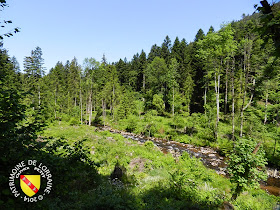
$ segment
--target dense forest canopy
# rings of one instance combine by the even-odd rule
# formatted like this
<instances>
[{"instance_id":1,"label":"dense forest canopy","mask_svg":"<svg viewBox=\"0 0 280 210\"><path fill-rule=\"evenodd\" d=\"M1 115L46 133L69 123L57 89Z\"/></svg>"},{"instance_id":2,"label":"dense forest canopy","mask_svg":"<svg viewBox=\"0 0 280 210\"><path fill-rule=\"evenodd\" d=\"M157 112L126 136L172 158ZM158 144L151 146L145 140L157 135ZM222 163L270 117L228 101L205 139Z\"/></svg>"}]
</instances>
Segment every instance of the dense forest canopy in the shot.
<instances>
[{"instance_id":1,"label":"dense forest canopy","mask_svg":"<svg viewBox=\"0 0 280 210\"><path fill-rule=\"evenodd\" d=\"M107 125L121 130L193 144L213 147L222 155L228 155L234 150L243 149L235 146L239 139L249 139L248 150L254 149L254 143L259 143L264 150L265 157L259 157L260 162L256 167L264 165L266 157L270 166L280 167L280 81L279 32L280 4L267 5L263 2L263 7L259 7L259 12L224 25L217 31L211 26L207 32L200 29L191 43L182 38L177 37L173 40L166 36L161 46L153 45L149 52L136 53L130 61L125 58L113 63L107 63L105 54L100 62L95 58L85 58L82 63L75 58L64 63L60 61L45 74L43 49L37 47L25 57L22 71L15 57L10 57L5 49L1 48L0 57L0 86L1 148L3 167L7 167L29 152L25 149L21 150L16 157L10 148L20 148L24 145L34 144L34 154L40 150L34 143L39 131L48 124L59 122L67 122L71 125ZM20 31L17 27L13 32L9 32L0 36L1 40ZM69 153L71 158L81 154L74 149ZM237 197L243 190L237 187L235 192ZM1 7L5 8L5 1L1 1ZM1 176L6 173L1 168Z\"/></svg>"}]
</instances>

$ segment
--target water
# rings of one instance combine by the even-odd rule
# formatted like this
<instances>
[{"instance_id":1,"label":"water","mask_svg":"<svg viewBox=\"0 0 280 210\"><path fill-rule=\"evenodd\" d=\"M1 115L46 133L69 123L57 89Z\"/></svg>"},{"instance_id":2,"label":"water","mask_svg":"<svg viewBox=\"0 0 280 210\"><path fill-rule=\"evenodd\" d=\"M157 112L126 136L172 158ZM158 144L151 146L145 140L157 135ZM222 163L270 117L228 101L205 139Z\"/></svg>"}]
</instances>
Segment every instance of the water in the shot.
<instances>
[{"instance_id":1,"label":"water","mask_svg":"<svg viewBox=\"0 0 280 210\"><path fill-rule=\"evenodd\" d=\"M202 161L205 166L214 170L219 174L223 176L228 176L226 168L227 166L226 162L226 158L221 156L213 149L209 147L200 147L173 141L169 141L165 139L159 138L150 137L146 137L142 135L138 135L126 132L115 130L109 127L104 127L98 127L103 130L107 130L113 133L119 133L125 138L131 139L139 142L144 143L149 140L153 142L164 154L170 153L174 156L180 156L184 152L189 152L190 156L198 158ZM267 171L269 176L267 181L261 181L261 189L265 190L271 194L276 196L280 196L280 175L278 171L273 169L267 168Z\"/></svg>"}]
</instances>

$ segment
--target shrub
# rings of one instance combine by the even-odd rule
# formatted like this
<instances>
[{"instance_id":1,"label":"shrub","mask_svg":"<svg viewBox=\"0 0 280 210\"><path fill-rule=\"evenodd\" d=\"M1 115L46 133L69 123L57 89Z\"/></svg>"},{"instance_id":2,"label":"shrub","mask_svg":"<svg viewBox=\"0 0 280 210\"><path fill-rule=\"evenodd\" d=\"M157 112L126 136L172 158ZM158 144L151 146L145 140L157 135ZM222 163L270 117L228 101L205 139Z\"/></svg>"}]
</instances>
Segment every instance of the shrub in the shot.
<instances>
[{"instance_id":1,"label":"shrub","mask_svg":"<svg viewBox=\"0 0 280 210\"><path fill-rule=\"evenodd\" d=\"M74 117L72 117L69 122L69 123L72 127L74 125L79 125L80 123L80 121Z\"/></svg>"},{"instance_id":2,"label":"shrub","mask_svg":"<svg viewBox=\"0 0 280 210\"><path fill-rule=\"evenodd\" d=\"M137 127L137 123L138 119L136 116L132 115L131 114L128 118L127 122L126 131L130 132L134 132Z\"/></svg>"},{"instance_id":3,"label":"shrub","mask_svg":"<svg viewBox=\"0 0 280 210\"><path fill-rule=\"evenodd\" d=\"M233 197L231 198L236 199L239 194L246 189L250 187L258 187L259 185L258 181L267 179L267 175L262 171L265 167L266 161L264 150L262 148L258 149L258 145L253 140L241 139L234 145L233 153L229 156L228 167L228 171L231 177L230 178L231 182L235 184Z\"/></svg>"},{"instance_id":4,"label":"shrub","mask_svg":"<svg viewBox=\"0 0 280 210\"><path fill-rule=\"evenodd\" d=\"M152 141L146 141L144 144L144 146L149 149L155 148L154 147L154 145Z\"/></svg>"},{"instance_id":5,"label":"shrub","mask_svg":"<svg viewBox=\"0 0 280 210\"><path fill-rule=\"evenodd\" d=\"M153 105L156 109L160 115L163 115L164 114L165 106L163 99L162 100L162 95L157 95L156 93L153 97L152 105L153 103Z\"/></svg>"}]
</instances>

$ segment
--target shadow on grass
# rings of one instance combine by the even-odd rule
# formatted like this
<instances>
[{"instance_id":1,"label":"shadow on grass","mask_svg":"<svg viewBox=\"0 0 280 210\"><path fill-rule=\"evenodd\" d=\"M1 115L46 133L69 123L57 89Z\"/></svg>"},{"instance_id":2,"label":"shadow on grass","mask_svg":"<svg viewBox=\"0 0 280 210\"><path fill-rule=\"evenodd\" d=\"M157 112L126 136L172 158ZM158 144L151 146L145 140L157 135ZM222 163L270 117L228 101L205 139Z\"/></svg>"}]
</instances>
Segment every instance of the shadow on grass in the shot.
<instances>
[{"instance_id":1,"label":"shadow on grass","mask_svg":"<svg viewBox=\"0 0 280 210\"><path fill-rule=\"evenodd\" d=\"M128 182L112 181L110 177L98 174L97 169L98 165L87 159L87 153L83 146L82 141L70 146L65 139L61 139L55 140L51 138L44 141L33 141L28 147L18 142L14 142L6 141L4 145L1 149L2 154L0 171L1 191L1 206L6 209L102 209L202 209L217 208L217 204L201 200L195 191L191 190L185 193L171 187L167 188L163 186L159 185L148 190L135 189L138 187ZM35 203L28 203L23 201L23 199L14 197L9 188L9 176L13 167L23 160L27 163L27 160L37 160L37 162L47 166L52 175L52 189L49 195L44 196L44 199ZM45 189L47 183L42 181L41 185L41 189ZM19 191L21 191L19 184L19 178L15 183ZM38 171L28 171L28 174L38 174Z\"/></svg>"},{"instance_id":2,"label":"shadow on grass","mask_svg":"<svg viewBox=\"0 0 280 210\"><path fill-rule=\"evenodd\" d=\"M190 209L194 210L203 209L218 209L218 207L217 203L212 203L208 201L204 201L199 199L199 195L194 192L196 191L189 191L184 193L176 192L177 191L171 188L165 188L159 185L159 186L155 187L144 193L142 198L145 203L146 207L145 209Z\"/></svg>"},{"instance_id":3,"label":"shadow on grass","mask_svg":"<svg viewBox=\"0 0 280 210\"><path fill-rule=\"evenodd\" d=\"M51 138L46 141L33 141L27 146L23 145L21 141L14 141L2 140L0 150L1 154L0 177L0 193L1 191L0 205L2 209L92 209L137 209L141 208L137 199L124 184L112 181L110 177L98 174L97 169L98 165L89 160L81 142L73 145L68 145L65 140L58 139L46 147L49 142L54 140ZM37 160L37 162L48 167L52 175L52 188L49 195L45 195L43 200L33 203L28 203L17 197L16 199L9 189L9 178L11 171L16 165L23 160L26 164L28 160ZM19 177L15 181L16 188L24 197L24 193L21 191ZM41 179L41 186L39 190L44 190L47 184L45 179ZM28 174L33 175L40 174L36 171L30 170L21 174ZM61 149L63 153L58 153Z\"/></svg>"}]
</instances>

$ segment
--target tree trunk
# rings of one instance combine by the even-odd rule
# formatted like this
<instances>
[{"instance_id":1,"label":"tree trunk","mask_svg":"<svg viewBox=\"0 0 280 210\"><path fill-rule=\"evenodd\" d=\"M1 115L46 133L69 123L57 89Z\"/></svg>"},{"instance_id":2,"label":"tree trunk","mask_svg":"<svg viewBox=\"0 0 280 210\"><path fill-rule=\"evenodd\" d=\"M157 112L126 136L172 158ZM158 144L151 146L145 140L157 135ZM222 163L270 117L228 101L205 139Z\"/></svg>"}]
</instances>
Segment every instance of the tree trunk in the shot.
<instances>
[{"instance_id":1,"label":"tree trunk","mask_svg":"<svg viewBox=\"0 0 280 210\"><path fill-rule=\"evenodd\" d=\"M85 114L87 114L85 115L89 114L89 101L87 99L86 104L86 110L85 108L86 112ZM86 95L87 95L87 94L86 93Z\"/></svg>"},{"instance_id":2,"label":"tree trunk","mask_svg":"<svg viewBox=\"0 0 280 210\"><path fill-rule=\"evenodd\" d=\"M262 143L262 141L260 141L256 146L253 152L252 153L252 154L256 154L258 151Z\"/></svg>"},{"instance_id":3,"label":"tree trunk","mask_svg":"<svg viewBox=\"0 0 280 210\"><path fill-rule=\"evenodd\" d=\"M218 130L219 116L219 89L220 81L220 77L219 73L217 77L217 73L215 71L215 84L216 100L216 106L217 110L216 117L215 132L215 138L217 139L218 134Z\"/></svg>"},{"instance_id":4,"label":"tree trunk","mask_svg":"<svg viewBox=\"0 0 280 210\"><path fill-rule=\"evenodd\" d=\"M240 132L240 136L241 138L243 134L244 116L244 112L251 103L253 98L253 94L255 83L255 79L253 79L253 88L251 92L251 96L249 101L247 105L245 107L245 102L247 91L247 87L249 75L250 69L250 57L251 47L250 43L244 46L244 66L243 64L244 73L246 74L245 79L244 91L242 104L241 109L241 115Z\"/></svg>"},{"instance_id":5,"label":"tree trunk","mask_svg":"<svg viewBox=\"0 0 280 210\"><path fill-rule=\"evenodd\" d=\"M277 144L277 138L275 138L274 148L273 153L273 157L275 157L276 148Z\"/></svg>"},{"instance_id":6,"label":"tree trunk","mask_svg":"<svg viewBox=\"0 0 280 210\"><path fill-rule=\"evenodd\" d=\"M253 88L250 99L246 106L243 108L245 101L245 97L243 98L243 102L241 112L241 123L240 132L240 136L241 138L243 134L243 130L244 116L244 112L248 107L251 103L253 98L254 93L253 92L255 84L255 79L253 79Z\"/></svg>"},{"instance_id":7,"label":"tree trunk","mask_svg":"<svg viewBox=\"0 0 280 210\"><path fill-rule=\"evenodd\" d=\"M240 130L240 137L242 137L243 133L243 128L244 114L245 98L246 98L248 78L248 69L246 69L246 65L247 59L246 52L244 49L244 59L243 70L245 74L245 81L243 93L243 97L240 116L241 117Z\"/></svg>"},{"instance_id":8,"label":"tree trunk","mask_svg":"<svg viewBox=\"0 0 280 210\"><path fill-rule=\"evenodd\" d=\"M225 77L226 75L225 88L225 107L224 114L226 115L227 114L227 110L228 98L228 72L229 64L227 60L226 74Z\"/></svg>"}]
</instances>

